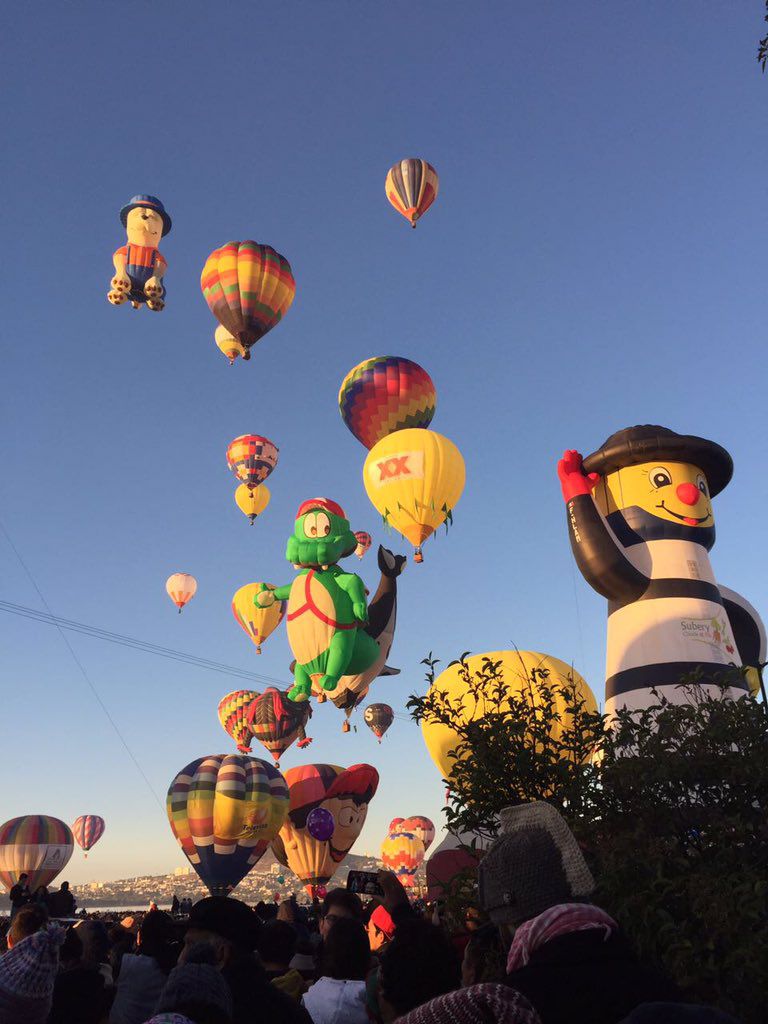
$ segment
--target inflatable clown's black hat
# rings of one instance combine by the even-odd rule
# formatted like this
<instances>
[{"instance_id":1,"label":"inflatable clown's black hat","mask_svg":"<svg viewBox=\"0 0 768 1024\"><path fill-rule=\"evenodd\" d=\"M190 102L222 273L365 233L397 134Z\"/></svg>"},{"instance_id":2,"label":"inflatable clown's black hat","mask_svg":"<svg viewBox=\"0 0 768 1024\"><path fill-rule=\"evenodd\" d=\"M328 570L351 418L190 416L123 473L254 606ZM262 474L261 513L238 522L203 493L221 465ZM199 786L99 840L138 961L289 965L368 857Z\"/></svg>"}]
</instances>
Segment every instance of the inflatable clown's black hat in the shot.
<instances>
[{"instance_id":1,"label":"inflatable clown's black hat","mask_svg":"<svg viewBox=\"0 0 768 1024\"><path fill-rule=\"evenodd\" d=\"M637 425L619 431L611 435L601 447L583 460L583 468L586 473L597 473L602 476L620 469L656 460L669 460L694 464L706 474L710 495L714 496L725 488L733 475L733 461L729 453L721 446L709 440L693 435L681 435L667 428L656 425Z\"/></svg>"}]
</instances>

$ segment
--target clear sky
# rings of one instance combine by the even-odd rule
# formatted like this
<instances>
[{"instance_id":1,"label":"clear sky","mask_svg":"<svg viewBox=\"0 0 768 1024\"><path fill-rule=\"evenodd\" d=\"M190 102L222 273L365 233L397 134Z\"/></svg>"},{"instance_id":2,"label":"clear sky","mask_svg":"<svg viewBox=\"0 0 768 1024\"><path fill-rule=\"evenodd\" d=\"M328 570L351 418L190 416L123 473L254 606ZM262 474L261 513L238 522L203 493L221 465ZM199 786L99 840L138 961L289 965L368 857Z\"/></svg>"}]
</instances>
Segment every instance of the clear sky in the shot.
<instances>
[{"instance_id":1,"label":"clear sky","mask_svg":"<svg viewBox=\"0 0 768 1024\"><path fill-rule=\"evenodd\" d=\"M403 674L376 683L371 695L403 713L407 695L423 687L422 657L520 646L571 660L602 696L606 608L573 567L555 465L565 446L590 452L618 428L648 421L712 438L732 451L735 480L715 502L719 535L712 561L721 580L766 611L765 262L767 82L753 57L762 26L760 4L745 0L543 3L187 3L19 5L0 40L4 267L1 519L55 614L287 680L290 652L282 629L258 658L230 615L230 595L244 582L293 578L283 552L300 501L321 493L342 502L354 525L386 541L361 484L364 450L341 423L335 402L340 380L353 365L372 354L405 354L428 368L439 393L434 427L461 446L468 481L449 536L428 545L423 566L410 565L401 582L398 633L390 660ZM2 779L0 815L101 813L108 832L85 863L78 851L67 874L74 881L166 871L185 862L164 816L53 628L1 613ZM232 749L216 718L217 701L238 681L73 634L71 644L161 801L175 773L196 756ZM297 281L296 303L247 363L229 367L212 342L215 323L199 291L199 273L210 250L232 238L269 242L291 261ZM444 788L414 725L400 717L380 747L366 728L343 737L340 714L328 703L312 719L311 760L377 765L382 781L356 852L377 849L391 817L425 812L439 822ZM107 304L112 251L125 240L117 211L137 191L160 195L175 223L161 247L169 263L167 308L161 315ZM230 439L245 432L265 433L281 447L269 509L252 529L234 505L224 453ZM425 157L440 171L439 200L414 232L385 201L383 183L389 165L410 154ZM0 537L1 599L40 608L40 599L5 540ZM199 577L199 595L180 617L164 593L165 578L179 569ZM378 575L371 555L360 570L373 590ZM308 757L292 748L284 768Z\"/></svg>"}]
</instances>

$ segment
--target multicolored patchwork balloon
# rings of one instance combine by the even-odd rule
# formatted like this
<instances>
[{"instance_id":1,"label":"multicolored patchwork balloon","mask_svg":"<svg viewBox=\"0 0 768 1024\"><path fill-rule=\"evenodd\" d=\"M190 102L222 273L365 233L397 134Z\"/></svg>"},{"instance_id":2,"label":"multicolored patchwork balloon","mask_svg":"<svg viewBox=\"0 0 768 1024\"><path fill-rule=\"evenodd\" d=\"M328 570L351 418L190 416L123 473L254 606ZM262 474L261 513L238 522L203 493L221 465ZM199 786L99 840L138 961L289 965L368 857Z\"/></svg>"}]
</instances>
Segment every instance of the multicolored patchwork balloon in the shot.
<instances>
[{"instance_id":1,"label":"multicolored patchwork balloon","mask_svg":"<svg viewBox=\"0 0 768 1024\"><path fill-rule=\"evenodd\" d=\"M385 868L392 871L404 887L411 887L415 885L415 876L421 863L424 859L425 849L423 842L412 833L399 831L390 834L384 841L381 848L381 858Z\"/></svg>"},{"instance_id":2,"label":"multicolored patchwork balloon","mask_svg":"<svg viewBox=\"0 0 768 1024\"><path fill-rule=\"evenodd\" d=\"M218 706L218 715L220 723L229 736L235 741L238 751L245 754L250 753L250 745L252 737L252 733L247 720L247 711L252 702L259 697L259 691L247 690L242 689L230 692L221 699Z\"/></svg>"},{"instance_id":3,"label":"multicolored patchwork balloon","mask_svg":"<svg viewBox=\"0 0 768 1024\"><path fill-rule=\"evenodd\" d=\"M254 599L264 585L269 587L273 585L257 582L240 587L232 598L232 609L235 619L256 646L256 653L261 655L261 646L280 624L284 616L287 605L287 600L277 600L266 608L254 604Z\"/></svg>"},{"instance_id":4,"label":"multicolored patchwork balloon","mask_svg":"<svg viewBox=\"0 0 768 1024\"><path fill-rule=\"evenodd\" d=\"M34 892L40 886L48 886L64 868L71 858L74 841L71 829L62 820L46 815L26 815L9 820L0 827L0 879L9 891L18 880L21 873L27 873L29 889Z\"/></svg>"},{"instance_id":5,"label":"multicolored patchwork balloon","mask_svg":"<svg viewBox=\"0 0 768 1024\"><path fill-rule=\"evenodd\" d=\"M431 845L435 837L436 831L434 824L428 817L417 815L419 816L412 816L400 822L400 831L412 833L423 842L426 851Z\"/></svg>"},{"instance_id":6,"label":"multicolored patchwork balloon","mask_svg":"<svg viewBox=\"0 0 768 1024\"><path fill-rule=\"evenodd\" d=\"M102 817L95 815L82 815L77 818L73 824L72 831L74 839L84 852L86 859L88 852L101 837L105 830L105 823Z\"/></svg>"},{"instance_id":7,"label":"multicolored patchwork balloon","mask_svg":"<svg viewBox=\"0 0 768 1024\"><path fill-rule=\"evenodd\" d=\"M196 759L179 772L170 785L167 797L167 812L172 831L187 858L212 895L228 895L259 860L284 823L289 807L288 788L282 774L265 761L241 755L215 755Z\"/></svg>"},{"instance_id":8,"label":"multicolored patchwork balloon","mask_svg":"<svg viewBox=\"0 0 768 1024\"><path fill-rule=\"evenodd\" d=\"M289 262L273 248L250 240L229 242L212 252L205 263L201 277L201 289L212 313L227 332L243 346L245 360L250 359L250 348L275 326L287 312L295 296L295 282Z\"/></svg>"},{"instance_id":9,"label":"multicolored patchwork balloon","mask_svg":"<svg viewBox=\"0 0 768 1024\"><path fill-rule=\"evenodd\" d=\"M412 227L416 228L416 222L432 204L437 196L439 188L439 179L435 168L425 160L418 158L408 158L400 161L391 168L387 175L385 186L387 198L394 208L410 222Z\"/></svg>"},{"instance_id":10,"label":"multicolored patchwork balloon","mask_svg":"<svg viewBox=\"0 0 768 1024\"><path fill-rule=\"evenodd\" d=\"M266 480L276 466L279 458L279 450L273 442L260 435L246 434L235 438L229 445L226 452L227 466L239 481L247 486L251 491Z\"/></svg>"},{"instance_id":11,"label":"multicolored patchwork balloon","mask_svg":"<svg viewBox=\"0 0 768 1024\"><path fill-rule=\"evenodd\" d=\"M434 384L428 373L418 364L401 356L380 356L364 360L350 371L342 382L338 398L340 413L347 427L366 448L370 449L385 436L401 429L429 427L436 409L436 392Z\"/></svg>"},{"instance_id":12,"label":"multicolored patchwork balloon","mask_svg":"<svg viewBox=\"0 0 768 1024\"><path fill-rule=\"evenodd\" d=\"M279 768L279 760L283 753L298 739L300 748L306 747L311 740L306 738L305 727L312 713L310 702L295 702L288 699L287 693L273 687L267 687L263 693L256 696L246 711L247 723L251 733L270 753Z\"/></svg>"}]
</instances>

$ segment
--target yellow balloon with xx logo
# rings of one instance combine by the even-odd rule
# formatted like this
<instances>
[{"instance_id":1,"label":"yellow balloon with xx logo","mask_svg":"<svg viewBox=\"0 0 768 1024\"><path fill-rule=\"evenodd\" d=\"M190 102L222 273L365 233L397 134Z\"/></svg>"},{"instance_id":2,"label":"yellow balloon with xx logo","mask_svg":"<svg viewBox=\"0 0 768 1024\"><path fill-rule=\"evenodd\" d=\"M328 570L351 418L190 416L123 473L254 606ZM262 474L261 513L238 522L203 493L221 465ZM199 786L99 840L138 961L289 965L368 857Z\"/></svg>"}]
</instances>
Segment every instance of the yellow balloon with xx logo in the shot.
<instances>
[{"instance_id":1,"label":"yellow balloon with xx logo","mask_svg":"<svg viewBox=\"0 0 768 1024\"><path fill-rule=\"evenodd\" d=\"M399 532L416 548L415 561L422 561L421 544L452 516L452 512L463 492L465 481L464 459L456 445L443 435L427 429L409 428L386 435L371 449L365 461L363 472L365 490L370 500L386 522Z\"/></svg>"}]
</instances>

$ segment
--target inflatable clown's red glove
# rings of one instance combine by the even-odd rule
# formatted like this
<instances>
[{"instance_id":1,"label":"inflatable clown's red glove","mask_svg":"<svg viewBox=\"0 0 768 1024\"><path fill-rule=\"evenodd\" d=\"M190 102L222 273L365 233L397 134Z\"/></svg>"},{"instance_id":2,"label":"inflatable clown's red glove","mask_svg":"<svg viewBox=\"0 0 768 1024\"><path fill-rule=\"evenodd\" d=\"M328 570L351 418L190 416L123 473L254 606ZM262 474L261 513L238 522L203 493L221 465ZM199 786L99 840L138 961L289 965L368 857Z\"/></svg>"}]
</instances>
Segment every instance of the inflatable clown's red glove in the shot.
<instances>
[{"instance_id":1,"label":"inflatable clown's red glove","mask_svg":"<svg viewBox=\"0 0 768 1024\"><path fill-rule=\"evenodd\" d=\"M599 474L593 473L586 475L583 471L581 454L574 450L565 450L562 460L559 460L557 469L564 500L567 502L579 495L590 495L600 479Z\"/></svg>"}]
</instances>

